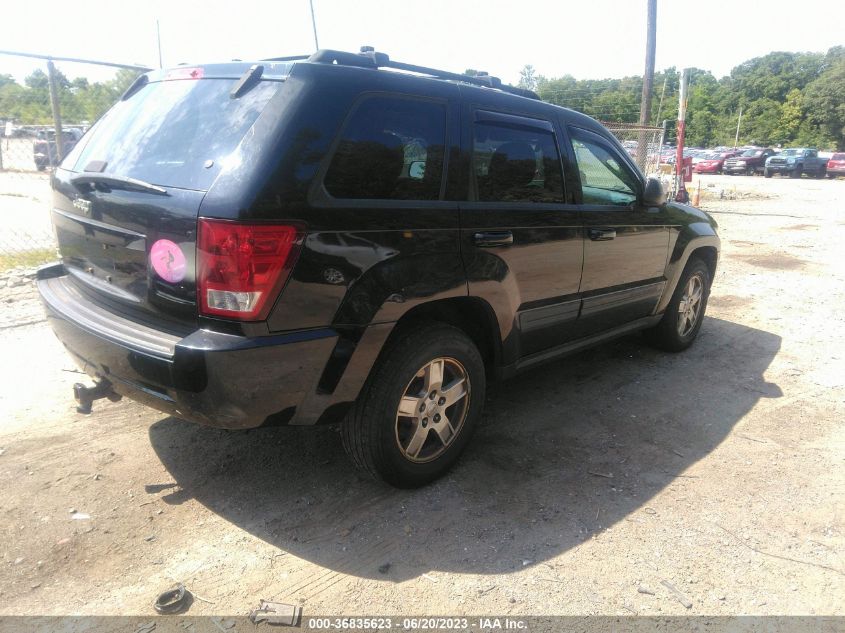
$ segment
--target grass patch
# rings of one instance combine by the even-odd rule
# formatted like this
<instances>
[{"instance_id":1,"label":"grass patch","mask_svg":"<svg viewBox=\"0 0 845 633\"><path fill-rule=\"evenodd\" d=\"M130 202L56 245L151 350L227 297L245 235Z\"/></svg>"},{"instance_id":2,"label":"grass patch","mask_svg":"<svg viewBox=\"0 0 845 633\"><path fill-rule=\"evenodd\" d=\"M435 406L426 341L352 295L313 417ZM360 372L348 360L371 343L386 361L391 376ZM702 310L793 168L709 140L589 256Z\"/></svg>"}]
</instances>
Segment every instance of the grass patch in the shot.
<instances>
[{"instance_id":1,"label":"grass patch","mask_svg":"<svg viewBox=\"0 0 845 633\"><path fill-rule=\"evenodd\" d=\"M13 253L0 253L0 272L6 272L16 267L34 267L57 259L56 250L51 248L43 248Z\"/></svg>"}]
</instances>

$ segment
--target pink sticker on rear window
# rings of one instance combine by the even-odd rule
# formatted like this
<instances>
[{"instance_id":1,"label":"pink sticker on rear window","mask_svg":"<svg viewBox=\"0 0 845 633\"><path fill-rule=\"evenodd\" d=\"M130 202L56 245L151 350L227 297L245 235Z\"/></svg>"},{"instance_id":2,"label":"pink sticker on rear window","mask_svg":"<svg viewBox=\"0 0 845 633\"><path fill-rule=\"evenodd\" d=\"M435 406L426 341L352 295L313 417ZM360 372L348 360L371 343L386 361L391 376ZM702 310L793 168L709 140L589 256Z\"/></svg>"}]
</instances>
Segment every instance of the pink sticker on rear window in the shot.
<instances>
[{"instance_id":1,"label":"pink sticker on rear window","mask_svg":"<svg viewBox=\"0 0 845 633\"><path fill-rule=\"evenodd\" d=\"M169 240L163 239L155 242L151 248L150 257L153 268L158 275L166 281L172 283L176 283L184 279L186 272L186 258L180 247L175 243Z\"/></svg>"}]
</instances>

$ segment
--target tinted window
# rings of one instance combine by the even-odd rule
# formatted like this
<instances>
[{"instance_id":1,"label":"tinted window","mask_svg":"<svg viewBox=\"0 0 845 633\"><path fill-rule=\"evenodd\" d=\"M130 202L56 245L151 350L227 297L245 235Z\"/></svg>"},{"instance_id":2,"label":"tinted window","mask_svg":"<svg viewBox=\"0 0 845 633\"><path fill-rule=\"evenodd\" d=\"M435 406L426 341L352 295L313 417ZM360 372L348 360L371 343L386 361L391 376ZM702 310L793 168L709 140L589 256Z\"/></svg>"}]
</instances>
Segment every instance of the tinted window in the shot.
<instances>
[{"instance_id":1,"label":"tinted window","mask_svg":"<svg viewBox=\"0 0 845 633\"><path fill-rule=\"evenodd\" d=\"M345 127L339 144L333 157L324 182L327 192L337 198L362 199L433 200L439 199L442 177L446 122L446 105L432 102L390 97L372 97L359 104Z\"/></svg>"},{"instance_id":2,"label":"tinted window","mask_svg":"<svg viewBox=\"0 0 845 633\"><path fill-rule=\"evenodd\" d=\"M580 175L584 204L590 204L626 206L637 200L636 186L634 178L621 158L610 146L596 140L592 136L573 131L573 145Z\"/></svg>"},{"instance_id":3,"label":"tinted window","mask_svg":"<svg viewBox=\"0 0 845 633\"><path fill-rule=\"evenodd\" d=\"M126 101L119 101L90 131L87 142L68 155L63 165L75 171L82 171L93 161L105 161L105 172L136 178L158 185L201 190L207 190L218 173L221 163L231 155L272 96L282 84L278 82L263 81L239 98L233 99L229 94L236 80L228 79L206 79L202 80L175 80L150 83ZM211 167L206 166L207 161L212 161Z\"/></svg>"},{"instance_id":4,"label":"tinted window","mask_svg":"<svg viewBox=\"0 0 845 633\"><path fill-rule=\"evenodd\" d=\"M563 202L563 182L560 158L553 134L541 130L519 129L478 121L474 126L473 165L479 201L534 202Z\"/></svg>"}]
</instances>

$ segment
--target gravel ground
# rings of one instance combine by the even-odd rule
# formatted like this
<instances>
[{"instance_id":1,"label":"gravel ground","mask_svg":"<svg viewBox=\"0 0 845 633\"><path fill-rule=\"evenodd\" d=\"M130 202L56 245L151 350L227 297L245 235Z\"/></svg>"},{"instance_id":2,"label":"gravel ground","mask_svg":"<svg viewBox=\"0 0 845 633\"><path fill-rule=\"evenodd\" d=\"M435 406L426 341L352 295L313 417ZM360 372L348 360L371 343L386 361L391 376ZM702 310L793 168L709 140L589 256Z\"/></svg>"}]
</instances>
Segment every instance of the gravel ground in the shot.
<instances>
[{"instance_id":1,"label":"gravel ground","mask_svg":"<svg viewBox=\"0 0 845 633\"><path fill-rule=\"evenodd\" d=\"M329 428L225 432L194 426L127 402L96 404L92 416L78 415L71 402L71 384L83 379L44 323L26 270L0 282L2 368L0 399L0 614L150 614L153 597L177 579L196 595L189 614L246 614L261 598L299 603L308 614L596 614L619 615L845 614L843 511L845 504L845 351L845 291L842 246L845 241L845 182L714 176L702 179L703 206L718 219L724 248L706 320L695 347L680 355L657 353L634 336L521 376L490 391L484 424L459 465L446 479L419 491L395 491L361 477L347 464L336 432Z\"/></svg>"}]
</instances>

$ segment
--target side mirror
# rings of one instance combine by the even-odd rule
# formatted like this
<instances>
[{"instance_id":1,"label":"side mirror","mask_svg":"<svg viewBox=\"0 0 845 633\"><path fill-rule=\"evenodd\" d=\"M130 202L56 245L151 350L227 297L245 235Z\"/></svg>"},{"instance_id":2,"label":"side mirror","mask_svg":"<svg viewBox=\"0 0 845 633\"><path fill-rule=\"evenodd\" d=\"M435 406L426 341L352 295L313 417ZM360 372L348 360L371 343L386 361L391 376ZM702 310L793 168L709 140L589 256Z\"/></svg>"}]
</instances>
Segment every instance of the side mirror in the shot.
<instances>
[{"instance_id":1,"label":"side mirror","mask_svg":"<svg viewBox=\"0 0 845 633\"><path fill-rule=\"evenodd\" d=\"M648 178L643 195L643 202L645 206L660 206L666 203L666 194L661 181L655 178Z\"/></svg>"}]
</instances>

